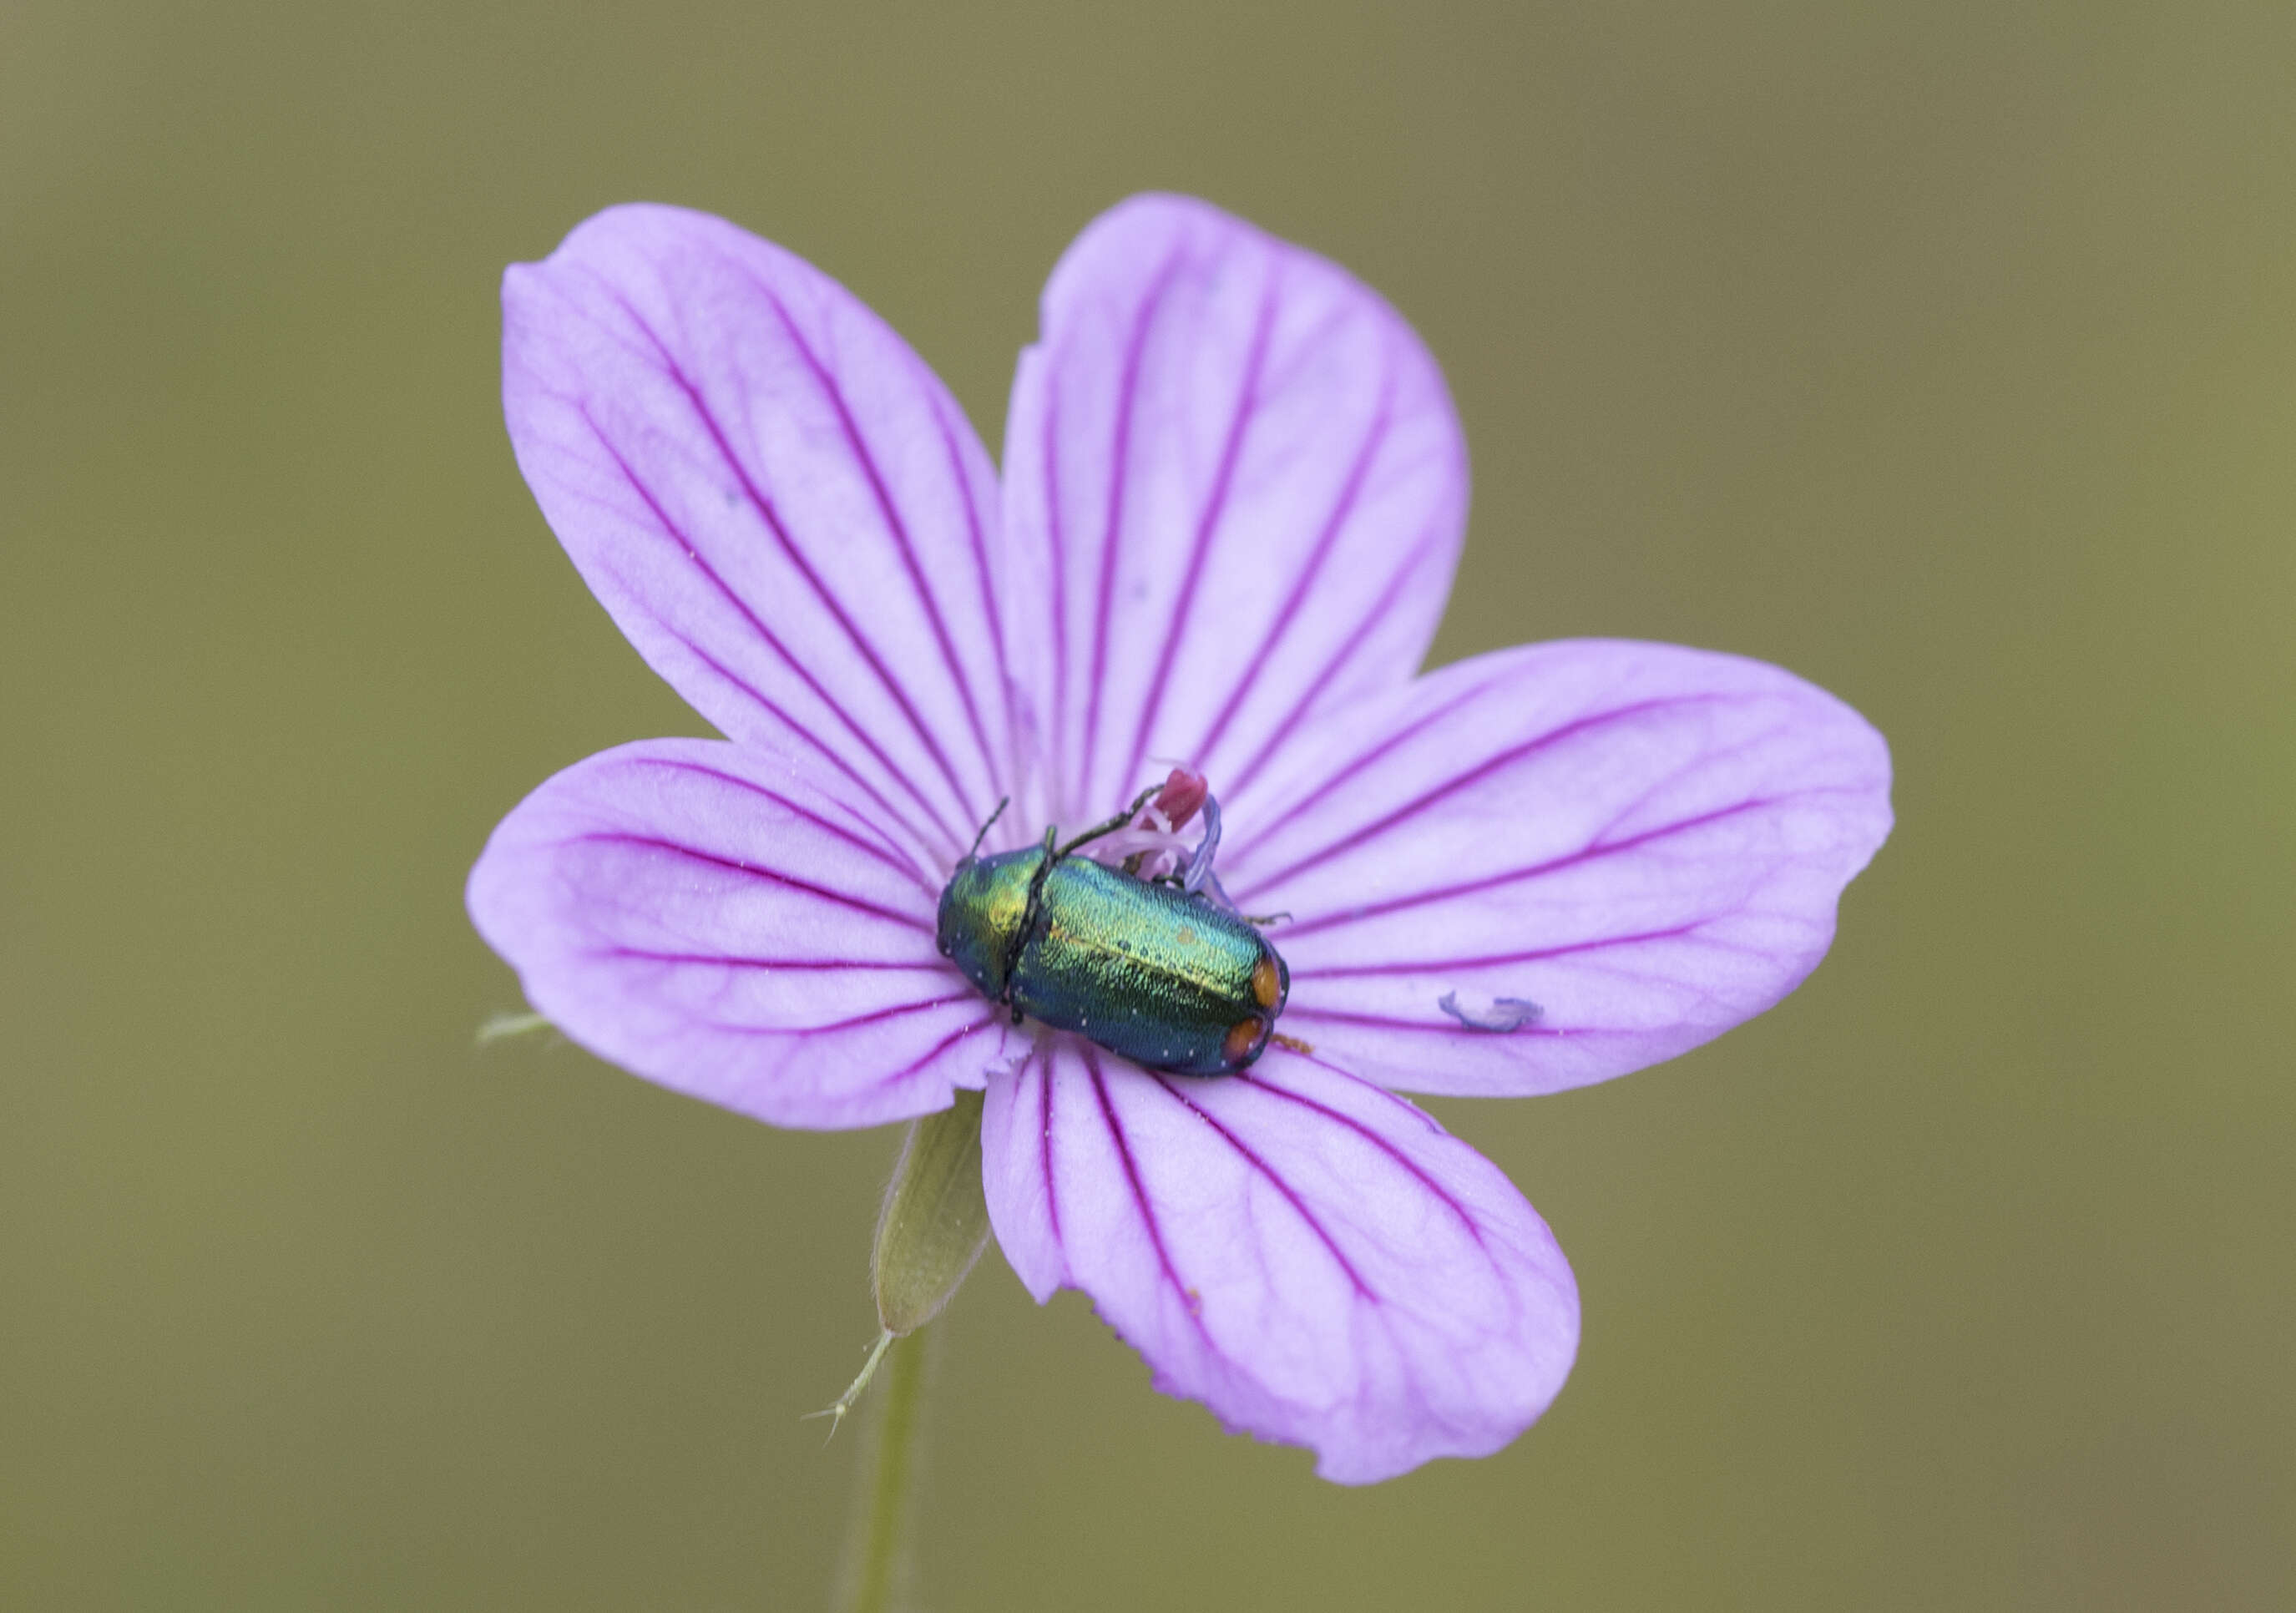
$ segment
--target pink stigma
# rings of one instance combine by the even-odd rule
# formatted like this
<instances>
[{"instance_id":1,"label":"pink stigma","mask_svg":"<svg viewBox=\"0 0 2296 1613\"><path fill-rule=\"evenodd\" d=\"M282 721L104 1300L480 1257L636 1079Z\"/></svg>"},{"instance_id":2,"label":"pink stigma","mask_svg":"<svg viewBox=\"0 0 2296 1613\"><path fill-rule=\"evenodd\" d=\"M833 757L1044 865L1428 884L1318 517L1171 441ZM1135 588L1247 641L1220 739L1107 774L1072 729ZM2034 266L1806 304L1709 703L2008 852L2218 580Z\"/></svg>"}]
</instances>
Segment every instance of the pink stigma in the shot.
<instances>
[{"instance_id":1,"label":"pink stigma","mask_svg":"<svg viewBox=\"0 0 2296 1613\"><path fill-rule=\"evenodd\" d=\"M1173 832L1178 831L1194 816L1209 795L1208 781L1203 774L1185 766L1175 766L1151 803L1152 808L1161 815Z\"/></svg>"}]
</instances>

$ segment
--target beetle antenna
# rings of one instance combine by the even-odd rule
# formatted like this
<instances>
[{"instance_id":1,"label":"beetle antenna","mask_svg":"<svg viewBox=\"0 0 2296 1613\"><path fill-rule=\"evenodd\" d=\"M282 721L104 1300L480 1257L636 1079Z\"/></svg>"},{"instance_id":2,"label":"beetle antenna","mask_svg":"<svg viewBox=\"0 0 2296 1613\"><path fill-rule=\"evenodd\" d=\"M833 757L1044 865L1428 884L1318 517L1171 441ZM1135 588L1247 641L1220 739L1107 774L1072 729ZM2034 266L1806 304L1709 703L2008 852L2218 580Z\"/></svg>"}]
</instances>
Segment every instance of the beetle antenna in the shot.
<instances>
[{"instance_id":1,"label":"beetle antenna","mask_svg":"<svg viewBox=\"0 0 2296 1613\"><path fill-rule=\"evenodd\" d=\"M983 823L964 861L970 862L975 859L988 832L1009 805L1010 796L1000 798L996 806Z\"/></svg>"},{"instance_id":2,"label":"beetle antenna","mask_svg":"<svg viewBox=\"0 0 2296 1613\"><path fill-rule=\"evenodd\" d=\"M1152 786L1141 792L1125 810L1109 820L1085 831L1059 847L1053 859L1064 858L1082 846L1120 830L1131 822L1161 786Z\"/></svg>"}]
</instances>

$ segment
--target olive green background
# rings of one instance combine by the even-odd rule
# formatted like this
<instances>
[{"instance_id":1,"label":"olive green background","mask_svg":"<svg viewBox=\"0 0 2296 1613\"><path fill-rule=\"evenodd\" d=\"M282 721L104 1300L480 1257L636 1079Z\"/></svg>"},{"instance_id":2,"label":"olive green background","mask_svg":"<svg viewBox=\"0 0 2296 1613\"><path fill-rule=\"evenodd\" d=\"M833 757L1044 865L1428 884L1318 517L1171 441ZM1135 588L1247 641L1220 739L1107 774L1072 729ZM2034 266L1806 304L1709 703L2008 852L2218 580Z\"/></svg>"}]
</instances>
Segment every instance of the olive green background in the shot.
<instances>
[{"instance_id":1,"label":"olive green background","mask_svg":"<svg viewBox=\"0 0 2296 1613\"><path fill-rule=\"evenodd\" d=\"M465 924L461 881L495 819L553 769L625 738L701 730L591 602L519 482L497 411L496 276L607 202L648 197L714 209L809 256L884 313L948 379L992 446L1044 273L1094 212L1139 187L1197 191L1355 268L1414 320L1455 386L1478 478L1468 551L1437 657L1580 633L1669 638L1776 659L1858 704L1895 746L1898 831L1848 897L1833 955L1783 1009L1668 1067L1559 1099L1436 1107L1533 1197L1575 1260L1587 1313L1580 1365L1551 1416L1503 1454L1350 1492L1163 1397L1073 1294L1039 1312L992 1253L943 1324L917 1583L931 1609L2283 1609L2296 1605L2296 11L2285 5L873 6L4 4L0 64L0 1605L29 1609L726 1609L824 1605L860 1443L795 1421L841 1387L871 1336L865 1251L895 1134L787 1134L663 1093L561 1044L472 1045L516 987Z\"/></svg>"}]
</instances>

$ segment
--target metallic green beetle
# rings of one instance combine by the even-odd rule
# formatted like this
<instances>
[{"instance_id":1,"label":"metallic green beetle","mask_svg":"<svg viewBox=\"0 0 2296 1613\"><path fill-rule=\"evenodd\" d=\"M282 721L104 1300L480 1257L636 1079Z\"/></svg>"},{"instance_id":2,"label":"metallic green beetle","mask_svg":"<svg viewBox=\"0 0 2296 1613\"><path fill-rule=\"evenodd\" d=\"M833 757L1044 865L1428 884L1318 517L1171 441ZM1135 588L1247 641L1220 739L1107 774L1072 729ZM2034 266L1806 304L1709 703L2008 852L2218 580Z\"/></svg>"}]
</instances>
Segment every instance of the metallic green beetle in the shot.
<instances>
[{"instance_id":1,"label":"metallic green beetle","mask_svg":"<svg viewBox=\"0 0 2296 1613\"><path fill-rule=\"evenodd\" d=\"M1217 904L1210 862L1219 835L1217 803L1205 797L1206 835L1185 875L1152 881L1071 854L1129 823L1152 792L1145 790L1127 812L1062 846L1053 831L1038 846L984 857L969 854L959 864L939 900L938 945L986 997L1056 1028L1071 1030L1150 1069L1197 1076L1228 1075L1247 1069L1264 1051L1288 995L1288 967L1250 921Z\"/></svg>"}]
</instances>

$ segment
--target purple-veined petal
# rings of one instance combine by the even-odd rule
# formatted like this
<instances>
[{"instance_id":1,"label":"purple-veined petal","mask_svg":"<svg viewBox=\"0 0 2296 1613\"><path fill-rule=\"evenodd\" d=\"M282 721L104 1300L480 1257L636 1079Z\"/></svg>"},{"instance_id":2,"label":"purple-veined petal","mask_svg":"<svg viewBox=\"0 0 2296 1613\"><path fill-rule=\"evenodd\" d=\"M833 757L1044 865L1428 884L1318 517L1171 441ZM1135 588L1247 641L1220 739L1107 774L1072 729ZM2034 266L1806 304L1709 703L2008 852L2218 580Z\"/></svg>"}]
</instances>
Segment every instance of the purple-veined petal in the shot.
<instances>
[{"instance_id":1,"label":"purple-veined petal","mask_svg":"<svg viewBox=\"0 0 2296 1613\"><path fill-rule=\"evenodd\" d=\"M1273 1049L1244 1075L1207 1079L1152 1075L1071 1037L1046 1035L1016 1069L990 1077L983 1130L985 1182L992 1225L1013 1266L1041 1303L1060 1287L1078 1287L1151 1365L1159 1389L1206 1403L1228 1428L1315 1449L1321 1476L1340 1483L1374 1483L1439 1456L1489 1454L1536 1420L1560 1389L1575 1354L1578 1320L1575 1281L1546 1226L1502 1173L1411 1104L1324 1061Z\"/></svg>"},{"instance_id":2,"label":"purple-veined petal","mask_svg":"<svg viewBox=\"0 0 2296 1613\"><path fill-rule=\"evenodd\" d=\"M1124 203L1089 226L1060 261L1043 296L1041 340L1021 356L1006 430L1005 517L1013 569L1004 628L1043 736L1054 816L1095 820L1152 778L1155 757L1193 762L1224 794L1250 781L1292 727L1353 697L1403 681L1416 669L1442 611L1461 539L1468 488L1464 446L1439 371L1399 315L1340 268L1196 201L1147 195Z\"/></svg>"},{"instance_id":3,"label":"purple-veined petal","mask_svg":"<svg viewBox=\"0 0 2296 1613\"><path fill-rule=\"evenodd\" d=\"M622 206L591 217L542 264L513 266L504 277L504 411L521 472L584 577L644 659L728 737L816 756L849 778L880 817L900 818L955 861L1013 773L1009 701L991 571L998 517L994 469L967 422L935 376L892 331L836 282L792 255L713 217L661 206Z\"/></svg>"},{"instance_id":4,"label":"purple-veined petal","mask_svg":"<svg viewBox=\"0 0 2296 1613\"><path fill-rule=\"evenodd\" d=\"M1802 980L1827 950L1840 892L1878 848L1890 827L1889 753L1881 737L1849 706L1773 666L1661 644L1585 641L1523 647L1456 664L1330 720L1285 751L1263 795L1231 805L1223 879L1243 912L1292 916L1270 932L1291 968L1292 992L1281 1028L1370 1078L1409 1091L1517 1096L1588 1084L1671 1057L1770 1007Z\"/></svg>"},{"instance_id":5,"label":"purple-veined petal","mask_svg":"<svg viewBox=\"0 0 2296 1613\"><path fill-rule=\"evenodd\" d=\"M517 971L531 1004L591 1052L666 1086L781 1126L826 1128L870 1126L947 1108L955 1086L980 1087L1010 1028L935 947L939 875L918 847L880 826L865 795L817 760L792 761L758 747L668 739L628 745L592 757L545 782L498 825L471 877L467 902L480 933Z\"/></svg>"}]
</instances>

